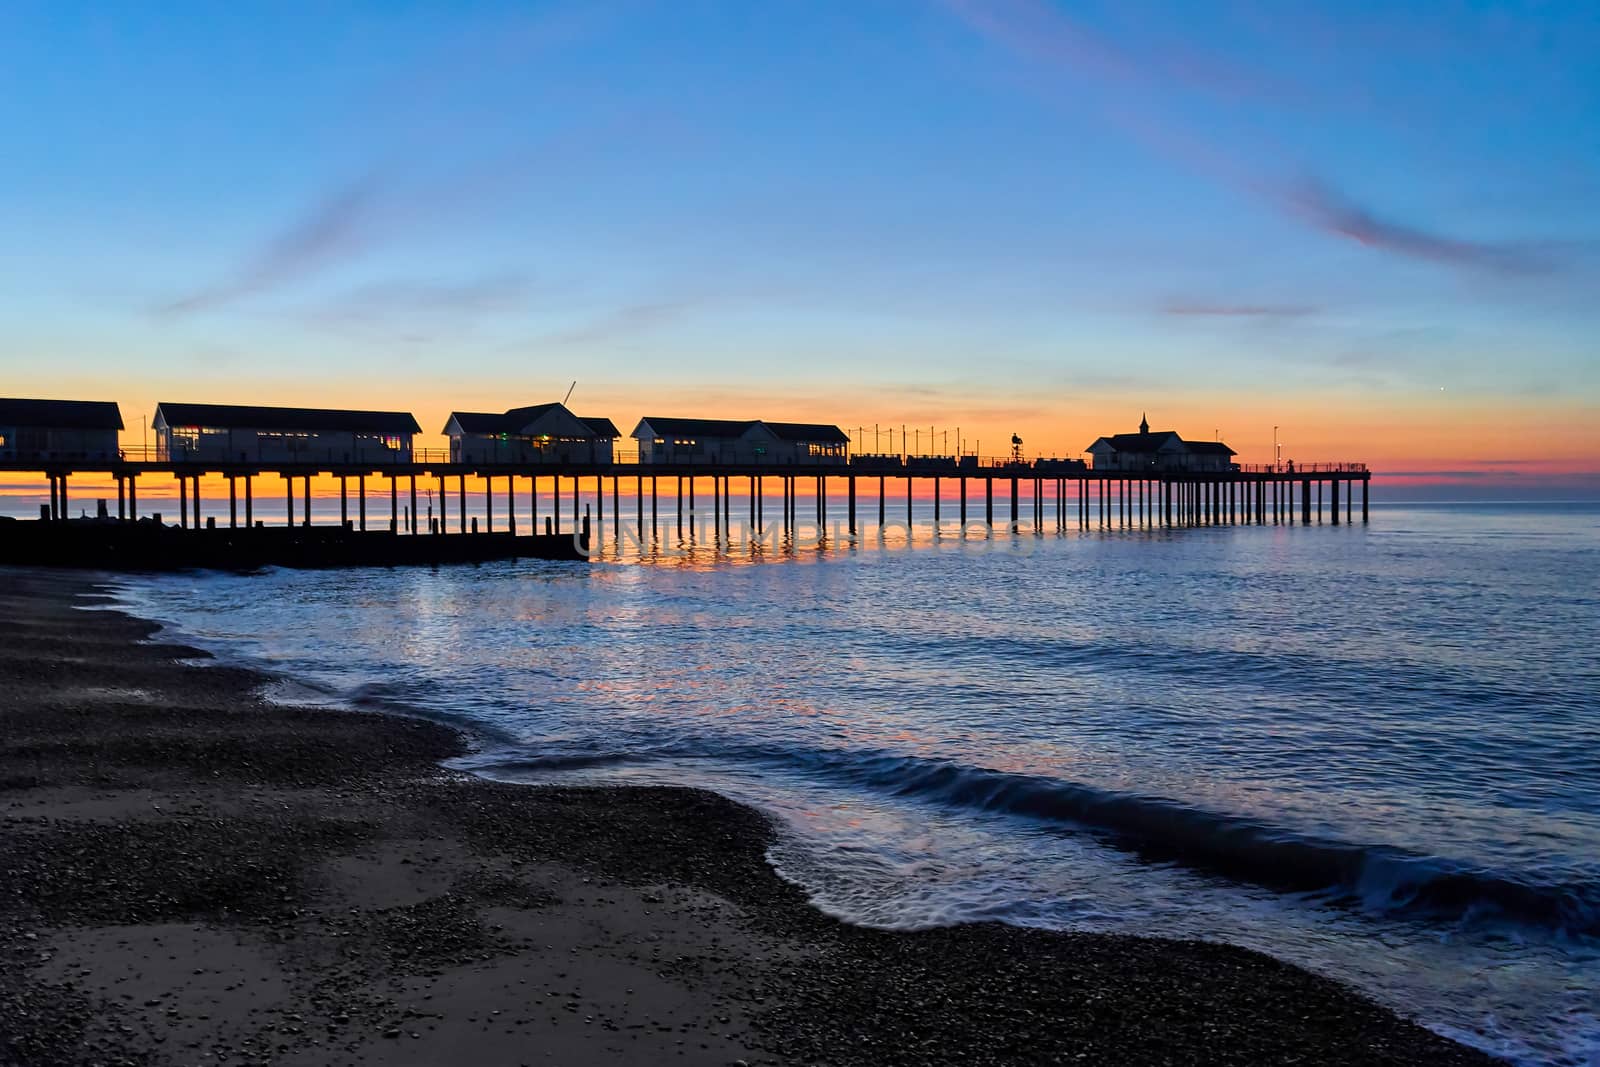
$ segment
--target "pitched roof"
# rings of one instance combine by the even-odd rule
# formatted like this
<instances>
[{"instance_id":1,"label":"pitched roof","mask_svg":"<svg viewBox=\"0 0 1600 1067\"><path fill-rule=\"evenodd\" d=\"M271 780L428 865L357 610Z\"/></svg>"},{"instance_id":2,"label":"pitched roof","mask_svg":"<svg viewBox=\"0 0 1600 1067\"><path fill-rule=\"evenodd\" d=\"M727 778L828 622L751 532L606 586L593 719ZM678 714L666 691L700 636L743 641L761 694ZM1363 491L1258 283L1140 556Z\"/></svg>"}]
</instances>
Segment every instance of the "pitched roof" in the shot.
<instances>
[{"instance_id":1,"label":"pitched roof","mask_svg":"<svg viewBox=\"0 0 1600 1067\"><path fill-rule=\"evenodd\" d=\"M552 410L565 407L557 402L513 408L503 413L452 412L450 418L465 434L518 434L529 424ZM574 416L600 437L616 438L621 434L609 419Z\"/></svg>"},{"instance_id":2,"label":"pitched roof","mask_svg":"<svg viewBox=\"0 0 1600 1067\"><path fill-rule=\"evenodd\" d=\"M422 431L410 413L335 409L317 409L205 404L160 403L156 410L169 426L194 426L231 429L267 429L309 431L341 431L365 433L414 434Z\"/></svg>"},{"instance_id":3,"label":"pitched roof","mask_svg":"<svg viewBox=\"0 0 1600 1067\"><path fill-rule=\"evenodd\" d=\"M496 413L466 412L452 412L443 432L448 432L448 422L453 420L464 433L475 433L493 434L500 433L506 420L505 415Z\"/></svg>"},{"instance_id":4,"label":"pitched roof","mask_svg":"<svg viewBox=\"0 0 1600 1067\"><path fill-rule=\"evenodd\" d=\"M0 425L11 427L37 427L44 428L122 430L123 422L116 402L0 398Z\"/></svg>"},{"instance_id":5,"label":"pitched roof","mask_svg":"<svg viewBox=\"0 0 1600 1067\"><path fill-rule=\"evenodd\" d=\"M740 437L760 420L728 420L644 417L640 425L648 424L655 433L669 435L684 435L698 437Z\"/></svg>"},{"instance_id":6,"label":"pitched roof","mask_svg":"<svg viewBox=\"0 0 1600 1067\"><path fill-rule=\"evenodd\" d=\"M767 422L766 424L780 440L795 442L837 443L848 443L849 437L835 425L818 424Z\"/></svg>"},{"instance_id":7,"label":"pitched roof","mask_svg":"<svg viewBox=\"0 0 1600 1067\"><path fill-rule=\"evenodd\" d=\"M1151 454L1170 444L1176 444L1191 454L1208 454L1235 455L1235 451L1220 442L1197 442L1185 441L1174 431L1157 431L1148 433L1133 433L1119 434L1099 438L1088 447L1092 450L1103 442L1114 451L1135 454Z\"/></svg>"},{"instance_id":8,"label":"pitched roof","mask_svg":"<svg viewBox=\"0 0 1600 1067\"><path fill-rule=\"evenodd\" d=\"M825 424L770 422L763 420L724 420L645 417L641 421L640 426L648 425L656 434L701 437L740 437L754 427L763 427L780 440L792 442L848 443L849 437L836 426Z\"/></svg>"},{"instance_id":9,"label":"pitched roof","mask_svg":"<svg viewBox=\"0 0 1600 1067\"><path fill-rule=\"evenodd\" d=\"M1153 453L1171 441L1183 443L1175 431L1156 431L1147 433L1129 433L1117 434L1099 438L1090 447L1106 441L1115 451L1135 453Z\"/></svg>"}]
</instances>

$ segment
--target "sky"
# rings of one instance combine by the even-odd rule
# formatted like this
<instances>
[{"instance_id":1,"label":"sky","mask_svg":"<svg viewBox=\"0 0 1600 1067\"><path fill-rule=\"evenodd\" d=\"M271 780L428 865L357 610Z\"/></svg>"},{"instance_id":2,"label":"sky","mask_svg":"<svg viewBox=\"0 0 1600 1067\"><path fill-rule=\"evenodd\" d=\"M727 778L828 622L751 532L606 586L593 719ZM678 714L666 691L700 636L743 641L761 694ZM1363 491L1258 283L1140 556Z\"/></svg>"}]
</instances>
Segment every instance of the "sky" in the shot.
<instances>
[{"instance_id":1,"label":"sky","mask_svg":"<svg viewBox=\"0 0 1600 1067\"><path fill-rule=\"evenodd\" d=\"M450 410L495 410L558 399L629 429L646 414L831 422L845 428L934 427L989 454L1019 433L1029 454L1076 456L1098 435L1151 425L1233 445L1243 462L1269 461L1275 436L1298 462L1363 460L1397 483L1469 495L1600 497L1600 49L1600 6L1587 2L1103 3L1027 0L495 3L0 3L0 395L117 399L135 445L160 400L412 410L435 448Z\"/></svg>"}]
</instances>

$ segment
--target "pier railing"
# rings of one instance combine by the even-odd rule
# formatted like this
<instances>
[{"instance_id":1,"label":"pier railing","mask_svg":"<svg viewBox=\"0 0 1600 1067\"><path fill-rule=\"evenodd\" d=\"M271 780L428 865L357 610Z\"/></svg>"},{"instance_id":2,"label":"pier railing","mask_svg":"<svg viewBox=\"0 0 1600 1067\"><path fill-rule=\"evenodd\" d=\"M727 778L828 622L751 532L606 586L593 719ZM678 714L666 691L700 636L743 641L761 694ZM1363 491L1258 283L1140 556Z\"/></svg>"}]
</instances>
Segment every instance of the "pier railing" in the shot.
<instances>
[{"instance_id":1,"label":"pier railing","mask_svg":"<svg viewBox=\"0 0 1600 1067\"><path fill-rule=\"evenodd\" d=\"M176 464L251 464L267 466L311 464L362 465L371 467L455 464L494 466L606 466L580 457L509 452L502 457L476 450L467 460L457 460L448 448L415 448L409 451L365 450L359 453L336 449L306 449L272 457L242 453L234 457L171 455L157 446L125 446L113 456L59 452L27 457L42 462L108 462ZM776 468L800 467L893 469L915 474L997 472L1012 470L1077 472L1088 468L1084 460L1041 456L1017 458L1010 456L855 453L849 456L801 456L789 461L766 464ZM643 467L664 470L740 465L740 461L712 453L642 461L638 448L613 448L610 467Z\"/></svg>"},{"instance_id":2,"label":"pier railing","mask_svg":"<svg viewBox=\"0 0 1600 1067\"><path fill-rule=\"evenodd\" d=\"M902 474L915 477L1001 476L1007 474L1116 476L1121 477L1180 475L1369 475L1369 466L1363 462L1285 462L1277 464L1235 464L1219 470L1152 469L1148 470L1096 470L1081 459L968 454L946 455L891 453L857 453L844 457L802 457L792 462L753 463L725 462L717 455L654 461L643 460L637 448L615 448L609 463L556 454L545 456L520 454L499 459L476 455L462 462L453 458L450 449L416 448L409 452L366 450L358 454L332 449L307 450L272 458L243 455L236 460L169 455L163 450L149 445L119 448L114 461L110 456L55 453L33 457L0 457L7 466L16 466L30 459L53 464L123 462L195 467L234 463L272 468L316 465L361 466L376 471L389 467L454 465L491 467L564 468L572 466L668 473L726 466L770 466L774 474L797 469L822 469L842 474Z\"/></svg>"},{"instance_id":3,"label":"pier railing","mask_svg":"<svg viewBox=\"0 0 1600 1067\"><path fill-rule=\"evenodd\" d=\"M1242 473L1316 474L1323 473L1341 473L1360 474L1368 472L1368 464L1361 462L1324 462L1304 464L1290 461L1280 464L1251 464L1237 465L1235 469Z\"/></svg>"}]
</instances>

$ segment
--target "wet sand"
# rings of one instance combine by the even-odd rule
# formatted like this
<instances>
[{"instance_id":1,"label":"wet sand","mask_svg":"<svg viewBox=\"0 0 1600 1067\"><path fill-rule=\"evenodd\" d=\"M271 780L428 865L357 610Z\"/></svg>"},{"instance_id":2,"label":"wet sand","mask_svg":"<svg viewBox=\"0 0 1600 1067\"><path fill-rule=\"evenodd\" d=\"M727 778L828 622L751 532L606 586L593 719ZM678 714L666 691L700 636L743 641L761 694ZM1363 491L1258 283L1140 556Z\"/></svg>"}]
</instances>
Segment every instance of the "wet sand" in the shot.
<instances>
[{"instance_id":1,"label":"wet sand","mask_svg":"<svg viewBox=\"0 0 1600 1067\"><path fill-rule=\"evenodd\" d=\"M437 761L463 751L466 740L444 725L398 717L266 705L257 694L263 679L249 671L194 662L196 650L147 642L156 627L111 610L80 610L104 600L85 575L0 570L0 1064L201 1063L735 1064L1310 1063L1479 1064L1494 1062L1398 1017L1345 987L1254 952L1209 943L1046 932L986 923L903 934L851 927L820 914L763 860L774 830L760 814L704 791L654 788L542 788L485 782L441 771Z\"/></svg>"}]
</instances>

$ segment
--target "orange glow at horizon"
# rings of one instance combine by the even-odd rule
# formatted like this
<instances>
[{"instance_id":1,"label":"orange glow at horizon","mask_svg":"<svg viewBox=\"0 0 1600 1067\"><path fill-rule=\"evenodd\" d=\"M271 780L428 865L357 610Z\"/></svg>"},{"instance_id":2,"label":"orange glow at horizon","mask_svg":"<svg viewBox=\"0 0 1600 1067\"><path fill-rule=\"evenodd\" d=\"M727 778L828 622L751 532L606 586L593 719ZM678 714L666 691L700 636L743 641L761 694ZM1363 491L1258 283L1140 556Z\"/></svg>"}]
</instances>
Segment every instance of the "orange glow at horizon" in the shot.
<instances>
[{"instance_id":1,"label":"orange glow at horizon","mask_svg":"<svg viewBox=\"0 0 1600 1067\"><path fill-rule=\"evenodd\" d=\"M1008 452L1011 434L1022 436L1025 457L1084 458L1083 450L1100 435L1132 431L1144 413L1155 430L1174 430L1190 440L1225 440L1245 465L1272 462L1275 425L1282 458L1299 464L1360 461L1391 484L1423 484L1463 478L1513 477L1525 481L1597 473L1600 463L1600 413L1578 400L1457 398L1438 395L1374 403L1369 398L1331 393L1294 397L1207 389L1145 399L1111 391L1071 392L1059 388L1022 396L998 392L809 385L767 389L688 385L651 386L602 383L580 386L568 405L579 415L609 417L624 435L648 415L833 423L850 435L852 452L874 452L874 426L883 452L900 452L902 431L912 453L953 454L959 434L963 451L998 457ZM119 400L124 422L121 444L132 450L155 440L145 424L159 399L411 411L425 431L414 440L417 449L444 450L448 442L440 432L452 410L496 411L560 398L561 390L467 388L430 381L407 385L391 379L368 383L337 380L293 391L280 386L176 389L147 381L120 386L104 383L11 391L27 395ZM312 481L315 498L338 497L338 479L322 476ZM283 487L268 475L256 496L282 501ZM204 481L206 497L226 501L226 481L219 478ZM141 478L140 498L163 496L159 477ZM619 454L629 454L635 443L625 436L618 443ZM27 494L27 490L0 487L0 495Z\"/></svg>"}]
</instances>

